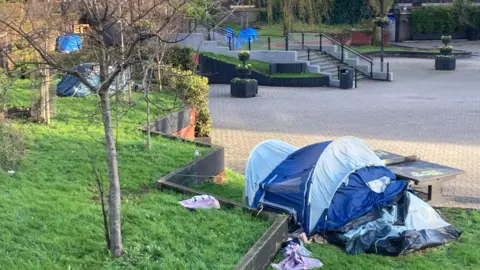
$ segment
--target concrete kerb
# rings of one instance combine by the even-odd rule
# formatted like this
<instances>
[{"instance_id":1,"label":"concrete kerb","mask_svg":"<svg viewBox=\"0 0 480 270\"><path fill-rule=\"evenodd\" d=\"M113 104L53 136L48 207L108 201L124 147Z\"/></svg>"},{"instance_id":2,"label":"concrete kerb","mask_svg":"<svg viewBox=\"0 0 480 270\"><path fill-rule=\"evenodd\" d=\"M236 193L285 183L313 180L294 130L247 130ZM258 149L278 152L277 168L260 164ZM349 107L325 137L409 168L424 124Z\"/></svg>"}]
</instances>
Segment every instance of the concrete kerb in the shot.
<instances>
[{"instance_id":1,"label":"concrete kerb","mask_svg":"<svg viewBox=\"0 0 480 270\"><path fill-rule=\"evenodd\" d=\"M385 51L384 54L385 57L393 57L414 58L423 58L432 59L436 57L436 56L440 54L436 52L428 52L408 51ZM458 58L459 59L467 59L472 57L472 53L463 51L461 52L453 52L452 54ZM363 54L365 55L377 57L380 56L380 52L367 52Z\"/></svg>"},{"instance_id":2,"label":"concrete kerb","mask_svg":"<svg viewBox=\"0 0 480 270\"><path fill-rule=\"evenodd\" d=\"M152 134L172 139L176 139L187 142L191 142L203 147L211 147L216 149L204 156L198 158L169 174L162 177L156 181L157 188L161 190L168 189L187 194L196 195L209 195L213 196L225 207L230 208L239 207L244 211L272 223L269 227L235 266L234 270L261 270L266 269L276 255L281 245L288 238L288 227L290 216L273 213L266 211L258 212L257 210L235 201L212 194L190 188L187 186L193 183L198 184L212 177L212 170L218 173L221 172L219 168L224 168L224 151L223 147L192 141L155 131L151 131ZM146 132L148 127L144 126L139 129ZM220 159L220 164L211 164L219 161Z\"/></svg>"}]
</instances>

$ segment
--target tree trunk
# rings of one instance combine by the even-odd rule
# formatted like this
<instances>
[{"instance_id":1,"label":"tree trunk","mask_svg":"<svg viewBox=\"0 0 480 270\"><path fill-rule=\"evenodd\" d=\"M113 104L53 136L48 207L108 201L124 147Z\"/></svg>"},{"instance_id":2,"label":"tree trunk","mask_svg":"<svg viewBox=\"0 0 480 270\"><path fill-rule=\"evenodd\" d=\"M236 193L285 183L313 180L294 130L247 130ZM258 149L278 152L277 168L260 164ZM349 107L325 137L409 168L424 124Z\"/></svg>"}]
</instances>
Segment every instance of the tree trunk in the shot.
<instances>
[{"instance_id":1,"label":"tree trunk","mask_svg":"<svg viewBox=\"0 0 480 270\"><path fill-rule=\"evenodd\" d=\"M151 150L151 142L150 123L150 106L149 95L149 91L147 87L145 87L146 101L146 112L147 130L147 149L150 150Z\"/></svg>"},{"instance_id":2,"label":"tree trunk","mask_svg":"<svg viewBox=\"0 0 480 270\"><path fill-rule=\"evenodd\" d=\"M377 26L374 26L372 42L373 47L374 46L380 46L381 44L381 28Z\"/></svg>"},{"instance_id":3,"label":"tree trunk","mask_svg":"<svg viewBox=\"0 0 480 270\"><path fill-rule=\"evenodd\" d=\"M7 108L6 104L2 104L1 100L0 102L0 122L1 122L6 119L8 118L8 108Z\"/></svg>"},{"instance_id":4,"label":"tree trunk","mask_svg":"<svg viewBox=\"0 0 480 270\"><path fill-rule=\"evenodd\" d=\"M40 113L38 121L43 123L46 122L47 113L46 110L46 103L47 97L46 99L45 83L46 77L45 70L42 70L38 73L40 73L40 88L39 107Z\"/></svg>"},{"instance_id":5,"label":"tree trunk","mask_svg":"<svg viewBox=\"0 0 480 270\"><path fill-rule=\"evenodd\" d=\"M109 212L110 234L110 250L115 257L121 256L123 252L121 230L120 210L121 206L120 186L117 162L117 156L113 131L112 120L109 95L108 90L100 92L104 130L106 141L106 146L108 162L109 184Z\"/></svg>"},{"instance_id":6,"label":"tree trunk","mask_svg":"<svg viewBox=\"0 0 480 270\"><path fill-rule=\"evenodd\" d=\"M45 121L47 125L50 125L50 118L51 114L50 109L50 73L48 68L44 69L44 75L42 78L42 86L44 90L44 94L45 102L44 100L45 106Z\"/></svg>"}]
</instances>

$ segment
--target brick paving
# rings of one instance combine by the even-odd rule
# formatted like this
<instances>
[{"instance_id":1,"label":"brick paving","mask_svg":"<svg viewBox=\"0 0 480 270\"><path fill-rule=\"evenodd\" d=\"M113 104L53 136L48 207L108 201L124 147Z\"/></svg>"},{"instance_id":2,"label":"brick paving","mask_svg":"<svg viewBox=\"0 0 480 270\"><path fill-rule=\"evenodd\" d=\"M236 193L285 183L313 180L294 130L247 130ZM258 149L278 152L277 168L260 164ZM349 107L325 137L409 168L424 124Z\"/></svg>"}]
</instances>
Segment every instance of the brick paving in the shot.
<instances>
[{"instance_id":1,"label":"brick paving","mask_svg":"<svg viewBox=\"0 0 480 270\"><path fill-rule=\"evenodd\" d=\"M466 174L444 184L443 193L451 198L450 206L480 208L480 85L479 81L480 69L480 58L457 60L457 71L449 72L434 71L434 60L393 58L388 60L395 75L395 81L390 83L374 81L361 82L357 90L342 90L334 88L293 88L259 87L259 96L251 99L230 98L228 85L212 85L210 91L210 107L213 120L213 143L225 146L227 167L243 172L249 154L256 144L268 139L280 139L300 147L316 142L334 139L346 135L356 136L364 140L373 148L405 155L415 155L425 160L465 170Z\"/></svg>"}]
</instances>

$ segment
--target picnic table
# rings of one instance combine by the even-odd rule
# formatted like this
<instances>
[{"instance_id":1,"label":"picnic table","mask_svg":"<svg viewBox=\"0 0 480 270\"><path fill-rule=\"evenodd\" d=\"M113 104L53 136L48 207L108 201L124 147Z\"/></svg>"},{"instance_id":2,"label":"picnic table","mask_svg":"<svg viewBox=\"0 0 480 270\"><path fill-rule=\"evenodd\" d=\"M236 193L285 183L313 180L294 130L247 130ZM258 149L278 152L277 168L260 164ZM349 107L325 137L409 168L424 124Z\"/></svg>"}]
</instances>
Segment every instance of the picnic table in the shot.
<instances>
[{"instance_id":1,"label":"picnic table","mask_svg":"<svg viewBox=\"0 0 480 270\"><path fill-rule=\"evenodd\" d=\"M446 166L421 160L420 160L415 156L403 156L385 151L381 150L374 150L375 154L382 160L383 160L386 166L396 175L397 179L407 180L413 182L414 187L426 188L426 192L421 191L421 193L426 193L426 201L431 205L438 205L446 202L446 199L443 197L441 192L443 183L447 181L455 179L459 175L464 173L464 171Z\"/></svg>"}]
</instances>

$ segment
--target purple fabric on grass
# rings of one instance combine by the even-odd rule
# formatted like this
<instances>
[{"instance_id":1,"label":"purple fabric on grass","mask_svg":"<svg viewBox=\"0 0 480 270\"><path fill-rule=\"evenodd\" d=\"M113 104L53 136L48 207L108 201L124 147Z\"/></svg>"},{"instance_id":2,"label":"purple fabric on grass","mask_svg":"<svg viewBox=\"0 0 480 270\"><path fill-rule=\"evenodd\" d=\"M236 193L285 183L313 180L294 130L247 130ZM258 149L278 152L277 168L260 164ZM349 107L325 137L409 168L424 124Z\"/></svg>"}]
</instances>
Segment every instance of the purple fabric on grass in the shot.
<instances>
[{"instance_id":1,"label":"purple fabric on grass","mask_svg":"<svg viewBox=\"0 0 480 270\"><path fill-rule=\"evenodd\" d=\"M284 250L284 255L285 259L277 264L272 264L272 268L283 270L297 270L317 268L322 267L323 265L320 260L311 258L304 256L300 255L297 251L301 250L301 246L294 242L290 242L290 243Z\"/></svg>"},{"instance_id":2,"label":"purple fabric on grass","mask_svg":"<svg viewBox=\"0 0 480 270\"><path fill-rule=\"evenodd\" d=\"M185 200L178 202L184 207L189 209L193 209L204 208L202 209L210 208L214 208L219 209L220 205L217 199L212 196L206 195L198 195L186 200Z\"/></svg>"}]
</instances>

